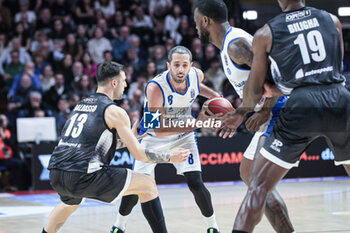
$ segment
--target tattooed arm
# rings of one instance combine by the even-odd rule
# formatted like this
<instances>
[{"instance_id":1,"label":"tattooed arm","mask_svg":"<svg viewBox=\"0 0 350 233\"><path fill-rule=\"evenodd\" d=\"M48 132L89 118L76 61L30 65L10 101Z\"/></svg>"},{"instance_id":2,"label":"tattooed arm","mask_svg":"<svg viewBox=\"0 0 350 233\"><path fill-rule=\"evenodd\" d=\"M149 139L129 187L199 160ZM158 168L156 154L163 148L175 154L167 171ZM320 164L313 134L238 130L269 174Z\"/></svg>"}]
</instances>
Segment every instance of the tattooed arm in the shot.
<instances>
[{"instance_id":1,"label":"tattooed arm","mask_svg":"<svg viewBox=\"0 0 350 233\"><path fill-rule=\"evenodd\" d=\"M252 42L251 42L244 38L240 38L230 44L229 47L228 52L231 59L235 64L240 66L245 65L249 66L250 67L252 66L253 56L252 46Z\"/></svg>"},{"instance_id":2,"label":"tattooed arm","mask_svg":"<svg viewBox=\"0 0 350 233\"><path fill-rule=\"evenodd\" d=\"M130 120L126 112L121 108L114 105L110 105L106 110L104 115L107 126L111 129L116 129L119 136L135 159L140 161L152 163L177 163L184 162L190 154L189 150L181 149L175 149L170 152L163 152L146 149L140 144L131 129Z\"/></svg>"}]
</instances>

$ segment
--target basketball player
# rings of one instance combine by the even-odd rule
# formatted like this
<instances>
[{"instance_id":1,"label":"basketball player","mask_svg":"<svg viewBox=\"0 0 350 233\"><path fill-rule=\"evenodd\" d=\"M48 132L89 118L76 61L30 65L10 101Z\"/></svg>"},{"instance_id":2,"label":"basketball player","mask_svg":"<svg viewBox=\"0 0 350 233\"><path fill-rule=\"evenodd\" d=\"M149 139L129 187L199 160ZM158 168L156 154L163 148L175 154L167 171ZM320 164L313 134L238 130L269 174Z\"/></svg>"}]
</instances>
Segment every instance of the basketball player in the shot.
<instances>
[{"instance_id":1,"label":"basketball player","mask_svg":"<svg viewBox=\"0 0 350 233\"><path fill-rule=\"evenodd\" d=\"M72 112L63 129L60 140L51 157L49 165L51 185L58 193L62 202L53 209L43 231L50 233L57 232L67 219L79 206L84 198L91 198L106 202L112 202L124 195L136 194L140 198L143 212L154 232L167 232L162 210L154 180L152 177L123 168L110 167L108 165L114 155L117 142L117 132L122 141L118 141L119 147L125 145L137 160L148 162L169 162L174 163L186 161L190 151L183 149L176 149L170 152L155 152L140 145L130 129L130 120L127 114L123 109L116 106L113 100L120 99L126 86L125 75L120 64L113 62L104 62L98 66L96 75L98 86L96 93L78 103Z\"/></svg>"},{"instance_id":2,"label":"basketball player","mask_svg":"<svg viewBox=\"0 0 350 233\"><path fill-rule=\"evenodd\" d=\"M243 88L248 78L252 64L253 55L252 48L252 41L253 37L242 29L231 27L227 19L227 8L225 4L222 0L200 0L195 6L194 17L198 33L201 40L205 43L210 42L222 51L220 53L224 70L227 77L239 96L243 99ZM243 181L248 185L249 177L249 173L255 153L271 132L274 123L287 98L281 97L279 98L272 98L268 99L262 98L261 103L257 105L255 113L246 121L246 125L249 130L257 131L245 152L240 165L240 175ZM277 191L273 190L269 195L265 208L265 215L277 233L290 233L294 231L293 227L289 219L287 209L285 204Z\"/></svg>"},{"instance_id":3,"label":"basketball player","mask_svg":"<svg viewBox=\"0 0 350 233\"><path fill-rule=\"evenodd\" d=\"M175 118L191 115L191 105L198 94L209 98L219 96L219 94L205 86L202 82L204 76L202 71L191 66L192 64L192 54L188 49L182 46L176 46L169 51L167 66L168 70L158 75L147 84L145 94L145 112L152 110L164 109L167 116L171 116ZM187 161L174 165L177 170L177 174L184 176L189 188L191 191L207 225L207 232L212 233L216 233L220 231L217 225L209 191L204 185L202 180L200 159L197 145L195 132L189 128L177 129L175 131L162 128L157 130L145 129L143 125L144 118L141 122L141 132L149 135L140 141L143 146L161 151L180 146L192 151ZM132 209L137 203L138 199L136 195L132 195L123 197L116 222L112 230L119 229L118 233L125 230L128 217ZM140 172L154 175L154 171L156 164L148 164L143 162L135 161L133 170ZM204 120L203 109L201 113L196 120Z\"/></svg>"},{"instance_id":4,"label":"basketball player","mask_svg":"<svg viewBox=\"0 0 350 233\"><path fill-rule=\"evenodd\" d=\"M256 32L253 43L253 50L254 54L252 68L244 90L243 106L235 114L241 116L237 118L230 116L225 119L224 125L226 132L231 133L240 120L247 112L252 110L263 94L264 77L269 67L268 59L272 60L270 66L274 81L281 94L290 96L287 103L278 118L271 133L259 151L260 155L254 160L250 176L248 191L243 201L235 220L233 233L241 232L252 232L255 226L261 219L267 196L291 168L298 165L300 156L309 144L318 137L323 136L334 154L336 166L342 164L350 176L350 92L341 84L346 80L341 73L344 50L343 46L341 25L337 17L325 11L305 6L304 0L279 0L278 2L283 12L271 20ZM232 119L237 122L232 123Z\"/></svg>"}]
</instances>

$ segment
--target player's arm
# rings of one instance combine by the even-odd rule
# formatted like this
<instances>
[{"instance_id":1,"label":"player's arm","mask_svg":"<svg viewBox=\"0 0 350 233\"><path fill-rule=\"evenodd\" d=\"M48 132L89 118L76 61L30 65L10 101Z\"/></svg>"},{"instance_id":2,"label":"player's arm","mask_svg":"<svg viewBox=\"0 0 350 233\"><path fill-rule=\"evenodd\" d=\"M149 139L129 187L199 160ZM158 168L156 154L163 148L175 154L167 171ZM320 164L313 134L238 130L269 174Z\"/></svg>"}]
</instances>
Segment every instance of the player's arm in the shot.
<instances>
[{"instance_id":1,"label":"player's arm","mask_svg":"<svg viewBox=\"0 0 350 233\"><path fill-rule=\"evenodd\" d=\"M344 46L342 32L342 28L341 23L337 17L335 15L331 14L330 15L331 17L336 26L338 31L339 31L341 43L342 59L344 58Z\"/></svg>"},{"instance_id":2,"label":"player's arm","mask_svg":"<svg viewBox=\"0 0 350 233\"><path fill-rule=\"evenodd\" d=\"M244 38L241 38L229 44L228 53L232 61L239 65L247 65L250 67L252 66L253 56L252 43L248 40Z\"/></svg>"},{"instance_id":3,"label":"player's arm","mask_svg":"<svg viewBox=\"0 0 350 233\"><path fill-rule=\"evenodd\" d=\"M199 95L200 95L209 99L210 98L220 96L219 93L218 93L205 85L205 84L202 83L204 78L204 74L203 73L200 69L194 68L196 70L198 77L199 87L200 91Z\"/></svg>"},{"instance_id":4,"label":"player's arm","mask_svg":"<svg viewBox=\"0 0 350 233\"><path fill-rule=\"evenodd\" d=\"M140 161L152 163L177 163L185 161L190 154L189 150L181 149L176 149L170 152L164 151L160 152L144 148L138 141L132 131L130 124L130 120L126 112L121 108L114 105L110 105L106 110L104 115L107 126L111 129L116 129L119 136L135 159Z\"/></svg>"},{"instance_id":5,"label":"player's arm","mask_svg":"<svg viewBox=\"0 0 350 233\"><path fill-rule=\"evenodd\" d=\"M252 64L251 71L248 78L243 90L243 108L246 113L252 111L261 98L263 94L264 90L265 77L268 69L268 51L270 50L272 42L272 37L271 32L268 26L265 25L255 33L253 43L253 55L254 53Z\"/></svg>"}]
</instances>

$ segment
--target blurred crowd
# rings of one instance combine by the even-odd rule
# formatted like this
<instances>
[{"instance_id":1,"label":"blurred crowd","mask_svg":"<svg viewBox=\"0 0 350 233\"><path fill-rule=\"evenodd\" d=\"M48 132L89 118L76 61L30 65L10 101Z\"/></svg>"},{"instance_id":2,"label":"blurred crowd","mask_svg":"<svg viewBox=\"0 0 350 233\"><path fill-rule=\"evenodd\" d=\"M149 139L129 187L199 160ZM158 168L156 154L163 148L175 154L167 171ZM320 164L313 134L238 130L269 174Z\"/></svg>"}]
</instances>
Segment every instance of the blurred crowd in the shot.
<instances>
[{"instance_id":1,"label":"blurred crowd","mask_svg":"<svg viewBox=\"0 0 350 233\"><path fill-rule=\"evenodd\" d=\"M128 86L123 99L117 103L129 113L132 123L142 117L145 84L156 75L166 69L167 53L174 45L182 44L193 52L193 65L203 70L205 76L204 83L229 99L235 108L240 104L240 100L226 78L221 66L218 50L211 44L203 45L197 36L193 18L193 5L197 0L33 0L0 0L0 111L1 115L0 128L0 170L4 159L11 159L16 166L22 166L16 159L16 119L20 117L40 117L51 116L56 118L57 132L60 132L70 112L78 101L94 93L96 86L95 74L99 63L106 61L117 61L125 66ZM243 26L239 19L242 11L230 8L230 4L235 4L240 1L226 1L229 7L230 25ZM194 114L198 114L205 99L199 97L193 105ZM211 136L216 135L214 130L202 130L198 135Z\"/></svg>"}]
</instances>

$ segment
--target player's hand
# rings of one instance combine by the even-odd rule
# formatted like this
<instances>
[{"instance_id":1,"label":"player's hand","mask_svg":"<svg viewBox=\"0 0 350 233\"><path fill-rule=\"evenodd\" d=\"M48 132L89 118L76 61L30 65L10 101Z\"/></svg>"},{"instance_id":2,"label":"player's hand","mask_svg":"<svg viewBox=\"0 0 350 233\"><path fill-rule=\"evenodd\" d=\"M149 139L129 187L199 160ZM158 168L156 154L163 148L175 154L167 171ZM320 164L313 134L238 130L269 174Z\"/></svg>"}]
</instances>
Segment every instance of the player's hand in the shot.
<instances>
[{"instance_id":1,"label":"player's hand","mask_svg":"<svg viewBox=\"0 0 350 233\"><path fill-rule=\"evenodd\" d=\"M190 150L181 148L175 148L177 149L173 149L170 153L170 163L180 163L186 161L190 154Z\"/></svg>"},{"instance_id":2,"label":"player's hand","mask_svg":"<svg viewBox=\"0 0 350 233\"><path fill-rule=\"evenodd\" d=\"M265 97L270 98L278 96L283 96L283 95L279 90L276 85L275 85L265 82L264 85L264 94L263 94Z\"/></svg>"},{"instance_id":3,"label":"player's hand","mask_svg":"<svg viewBox=\"0 0 350 233\"><path fill-rule=\"evenodd\" d=\"M139 124L139 120L136 120L133 125L131 130L132 130L133 133L137 139L138 140L139 140L147 136L147 134L139 135L137 131Z\"/></svg>"},{"instance_id":4,"label":"player's hand","mask_svg":"<svg viewBox=\"0 0 350 233\"><path fill-rule=\"evenodd\" d=\"M220 117L224 114L220 113L213 115L208 115L207 112L208 107L207 100L203 105L201 111L198 116L197 115L196 121L201 121L203 122L210 119L216 120L220 120Z\"/></svg>"},{"instance_id":5,"label":"player's hand","mask_svg":"<svg viewBox=\"0 0 350 233\"><path fill-rule=\"evenodd\" d=\"M250 131L258 131L261 125L268 121L270 117L271 112L269 111L262 111L254 113L250 118L249 117L245 124L247 129Z\"/></svg>"},{"instance_id":6,"label":"player's hand","mask_svg":"<svg viewBox=\"0 0 350 233\"><path fill-rule=\"evenodd\" d=\"M235 110L235 111L230 112L221 117L221 123L222 121L221 129L218 129L218 131L222 130L221 131L219 134L219 136L225 139L228 136L230 138L233 136L237 128L241 125L245 118L245 115L239 111Z\"/></svg>"}]
</instances>

